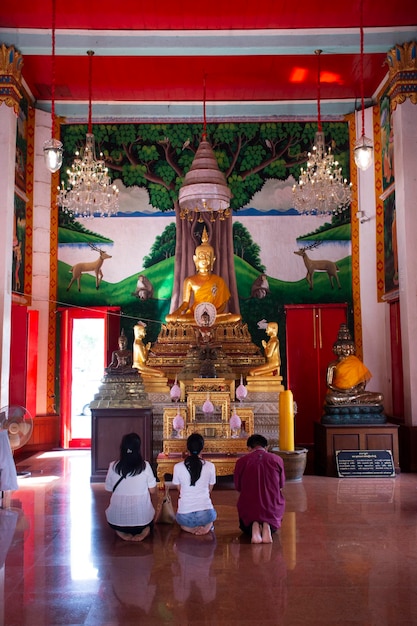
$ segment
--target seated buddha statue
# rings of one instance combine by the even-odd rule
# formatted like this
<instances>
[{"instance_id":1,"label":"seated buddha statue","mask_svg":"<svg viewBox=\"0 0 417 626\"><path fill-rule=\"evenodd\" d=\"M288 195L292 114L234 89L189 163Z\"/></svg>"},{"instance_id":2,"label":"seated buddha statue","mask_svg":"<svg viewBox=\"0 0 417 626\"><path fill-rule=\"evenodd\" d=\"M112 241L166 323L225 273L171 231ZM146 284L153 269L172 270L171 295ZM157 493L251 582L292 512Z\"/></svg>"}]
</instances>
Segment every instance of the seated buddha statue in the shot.
<instances>
[{"instance_id":1,"label":"seated buddha statue","mask_svg":"<svg viewBox=\"0 0 417 626\"><path fill-rule=\"evenodd\" d=\"M132 352L127 349L127 339L122 328L121 335L119 336L118 343L119 349L112 352L112 359L109 365L105 369L105 374L122 375L137 374L137 370L133 369L133 363Z\"/></svg>"},{"instance_id":2,"label":"seated buddha statue","mask_svg":"<svg viewBox=\"0 0 417 626\"><path fill-rule=\"evenodd\" d=\"M280 366L281 362L280 355L278 333L278 324L275 322L269 322L266 328L266 333L270 338L268 342L264 340L261 342L264 349L264 353L266 360L265 364L261 365L249 370L249 376L265 376L280 375Z\"/></svg>"},{"instance_id":3,"label":"seated buddha statue","mask_svg":"<svg viewBox=\"0 0 417 626\"><path fill-rule=\"evenodd\" d=\"M325 400L325 404L330 405L362 404L373 405L382 405L383 397L381 393L367 391L365 387L372 375L368 369L363 363L355 354L356 348L346 324L342 324L340 327L337 340L333 346L333 352L337 356L337 360L330 363L327 369L327 385L328 389Z\"/></svg>"},{"instance_id":4,"label":"seated buddha statue","mask_svg":"<svg viewBox=\"0 0 417 626\"><path fill-rule=\"evenodd\" d=\"M186 278L183 285L183 300L180 306L174 311L166 316L166 322L177 322L189 324L194 324L194 313L197 306L202 303L209 303L213 304L216 310L216 315L215 324L230 323L241 321L241 315L226 312L227 304L231 296L229 289L223 278L217 275L212 272L215 260L214 249L208 242L208 235L205 227L202 234L202 244L196 247L193 257L196 269L196 273Z\"/></svg>"}]
</instances>

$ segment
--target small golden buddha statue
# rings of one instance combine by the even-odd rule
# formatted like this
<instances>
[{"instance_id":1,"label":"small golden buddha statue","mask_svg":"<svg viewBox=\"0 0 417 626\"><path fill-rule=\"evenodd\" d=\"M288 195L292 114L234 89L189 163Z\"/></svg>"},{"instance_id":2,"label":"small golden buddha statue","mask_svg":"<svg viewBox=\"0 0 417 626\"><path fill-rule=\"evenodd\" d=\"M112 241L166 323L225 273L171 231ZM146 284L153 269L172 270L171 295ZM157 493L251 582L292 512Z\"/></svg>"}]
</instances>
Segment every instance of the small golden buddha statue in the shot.
<instances>
[{"instance_id":1,"label":"small golden buddha statue","mask_svg":"<svg viewBox=\"0 0 417 626\"><path fill-rule=\"evenodd\" d=\"M324 404L331 405L359 404L376 405L382 405L383 397L382 393L367 391L365 388L372 375L368 369L355 354L356 348L346 324L342 324L339 330L337 339L333 346L333 352L337 356L337 360L330 363L327 369L327 385L328 389Z\"/></svg>"},{"instance_id":2,"label":"small golden buddha statue","mask_svg":"<svg viewBox=\"0 0 417 626\"><path fill-rule=\"evenodd\" d=\"M270 338L268 342L264 340L262 341L266 362L264 365L257 366L249 371L249 376L271 376L273 375L280 376L280 366L281 362L280 355L278 333L278 323L274 322L269 322L266 328L266 333Z\"/></svg>"},{"instance_id":3,"label":"small golden buddha statue","mask_svg":"<svg viewBox=\"0 0 417 626\"><path fill-rule=\"evenodd\" d=\"M212 272L215 259L213 247L208 242L208 235L205 226L202 235L202 244L196 247L193 257L197 273L186 278L183 285L183 302L176 310L166 316L166 322L177 322L189 324L195 324L194 312L197 306L202 303L209 303L213 304L216 310L216 317L215 324L232 323L237 322L241 320L241 315L225 312L228 302L231 296L230 292L223 278L217 275Z\"/></svg>"},{"instance_id":4,"label":"small golden buddha statue","mask_svg":"<svg viewBox=\"0 0 417 626\"><path fill-rule=\"evenodd\" d=\"M146 362L151 351L151 343L144 344L143 340L146 335L146 325L142 322L138 322L134 327L133 361L133 368L137 369L143 378L152 377L161 378L165 376L161 370L146 365Z\"/></svg>"}]
</instances>

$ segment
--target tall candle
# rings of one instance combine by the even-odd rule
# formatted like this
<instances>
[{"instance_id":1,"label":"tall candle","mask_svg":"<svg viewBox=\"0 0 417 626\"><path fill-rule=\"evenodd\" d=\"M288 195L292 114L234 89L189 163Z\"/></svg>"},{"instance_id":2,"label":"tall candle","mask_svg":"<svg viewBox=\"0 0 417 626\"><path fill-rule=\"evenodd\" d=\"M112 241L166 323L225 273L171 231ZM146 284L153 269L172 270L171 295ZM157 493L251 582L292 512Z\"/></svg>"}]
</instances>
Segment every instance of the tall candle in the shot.
<instances>
[{"instance_id":1,"label":"tall candle","mask_svg":"<svg viewBox=\"0 0 417 626\"><path fill-rule=\"evenodd\" d=\"M279 393L279 449L285 451L294 451L294 410L293 395L290 390L287 390Z\"/></svg>"}]
</instances>

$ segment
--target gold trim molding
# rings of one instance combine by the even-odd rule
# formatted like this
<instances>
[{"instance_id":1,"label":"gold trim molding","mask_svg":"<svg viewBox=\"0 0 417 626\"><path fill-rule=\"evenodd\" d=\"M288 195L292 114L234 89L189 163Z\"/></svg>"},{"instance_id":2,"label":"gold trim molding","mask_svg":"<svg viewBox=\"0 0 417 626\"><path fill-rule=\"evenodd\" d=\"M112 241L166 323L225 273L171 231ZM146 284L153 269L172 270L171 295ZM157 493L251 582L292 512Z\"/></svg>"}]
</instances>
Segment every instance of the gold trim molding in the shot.
<instances>
[{"instance_id":1,"label":"gold trim molding","mask_svg":"<svg viewBox=\"0 0 417 626\"><path fill-rule=\"evenodd\" d=\"M409 42L401 45L397 45L387 53L386 62L389 68L389 75L387 95L389 96L392 110L394 111L398 104L402 104L408 97L413 104L417 104L417 42Z\"/></svg>"},{"instance_id":2,"label":"gold trim molding","mask_svg":"<svg viewBox=\"0 0 417 626\"><path fill-rule=\"evenodd\" d=\"M1 44L0 51L0 107L3 102L8 106L12 107L16 115L18 115L20 101L22 97L21 88L21 72L23 64L23 59L21 54L12 46L8 48L5 44Z\"/></svg>"}]
</instances>

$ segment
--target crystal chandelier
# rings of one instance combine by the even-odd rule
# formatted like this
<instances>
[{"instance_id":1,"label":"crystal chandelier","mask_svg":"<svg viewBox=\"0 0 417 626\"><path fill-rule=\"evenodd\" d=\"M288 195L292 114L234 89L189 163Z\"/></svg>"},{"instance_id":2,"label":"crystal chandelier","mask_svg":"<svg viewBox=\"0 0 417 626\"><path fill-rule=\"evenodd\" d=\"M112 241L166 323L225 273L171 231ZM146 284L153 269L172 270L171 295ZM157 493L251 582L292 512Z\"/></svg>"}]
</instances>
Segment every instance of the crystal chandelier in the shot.
<instances>
[{"instance_id":1,"label":"crystal chandelier","mask_svg":"<svg viewBox=\"0 0 417 626\"><path fill-rule=\"evenodd\" d=\"M95 140L92 130L92 99L91 95L92 87L92 57L95 53L91 50L87 52L89 59L89 110L88 131L86 135L86 144L80 155L77 151L70 170L67 170L68 185L66 189L63 182L58 189L58 204L65 212L74 214L76 216L88 218L110 216L117 212L119 207L117 186L112 185L102 153L97 160L95 150Z\"/></svg>"},{"instance_id":2,"label":"crystal chandelier","mask_svg":"<svg viewBox=\"0 0 417 626\"><path fill-rule=\"evenodd\" d=\"M55 36L56 14L56 0L52 0L52 51L51 58L52 70L51 93L51 138L45 142L43 146L45 167L52 173L58 172L62 164L63 152L63 146L61 142L54 138L55 124Z\"/></svg>"},{"instance_id":3,"label":"crystal chandelier","mask_svg":"<svg viewBox=\"0 0 417 626\"><path fill-rule=\"evenodd\" d=\"M318 127L312 151L308 153L308 159L306 168L301 168L299 182L293 186L294 206L300 213L318 215L339 213L348 207L351 201L351 186L342 175L342 169L339 162L335 160L330 148L326 150L324 133L322 131L320 108L320 59L321 49L314 52L318 57Z\"/></svg>"},{"instance_id":4,"label":"crystal chandelier","mask_svg":"<svg viewBox=\"0 0 417 626\"><path fill-rule=\"evenodd\" d=\"M185 174L184 182L179 192L180 218L192 221L195 214L199 216L199 222L203 221L201 213L209 214L210 221L214 222L217 217L222 221L231 215L230 205L231 193L226 181L225 175L220 170L213 149L207 140L206 117L206 111L205 78L204 80L203 117L203 130L202 139L199 145L189 171Z\"/></svg>"},{"instance_id":5,"label":"crystal chandelier","mask_svg":"<svg viewBox=\"0 0 417 626\"><path fill-rule=\"evenodd\" d=\"M361 82L361 106L362 134L360 139L355 142L354 153L354 159L357 166L360 170L365 171L370 167L373 161L373 141L365 136L365 117L364 94L364 70L363 66L364 58L364 42L363 19L363 0L361 0L360 5L360 60Z\"/></svg>"}]
</instances>

